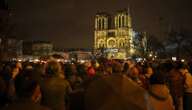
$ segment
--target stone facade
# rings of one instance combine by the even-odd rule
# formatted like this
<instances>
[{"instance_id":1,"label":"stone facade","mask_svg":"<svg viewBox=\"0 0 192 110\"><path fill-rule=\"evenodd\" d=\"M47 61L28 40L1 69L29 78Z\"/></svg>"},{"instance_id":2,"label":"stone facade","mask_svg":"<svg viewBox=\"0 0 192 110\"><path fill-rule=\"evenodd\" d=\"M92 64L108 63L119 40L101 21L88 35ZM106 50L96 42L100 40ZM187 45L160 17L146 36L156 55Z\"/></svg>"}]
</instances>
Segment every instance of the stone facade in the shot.
<instances>
[{"instance_id":1,"label":"stone facade","mask_svg":"<svg viewBox=\"0 0 192 110\"><path fill-rule=\"evenodd\" d=\"M100 51L101 53L101 51L109 58L116 58L121 59L126 57L130 55L133 51L133 32L131 18L129 11L125 10L121 10L123 11L119 11L113 16L111 16L105 13L100 13L96 14L95 18L95 22L94 41L94 49L96 53Z\"/></svg>"}]
</instances>

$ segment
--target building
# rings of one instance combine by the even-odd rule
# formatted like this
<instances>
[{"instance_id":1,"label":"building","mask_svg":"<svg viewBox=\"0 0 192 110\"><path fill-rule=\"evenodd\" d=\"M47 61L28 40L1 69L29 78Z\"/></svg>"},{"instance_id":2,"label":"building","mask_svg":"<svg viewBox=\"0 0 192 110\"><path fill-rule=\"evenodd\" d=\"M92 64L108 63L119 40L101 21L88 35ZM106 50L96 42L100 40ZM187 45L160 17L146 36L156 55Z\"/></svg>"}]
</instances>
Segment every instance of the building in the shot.
<instances>
[{"instance_id":1,"label":"building","mask_svg":"<svg viewBox=\"0 0 192 110\"><path fill-rule=\"evenodd\" d=\"M22 52L21 49L22 51L22 40L20 40L13 38L10 37L10 34L12 30L12 26L10 20L11 14L11 10L8 6L8 1L6 0L0 0L0 60L10 60L11 58L21 56Z\"/></svg>"},{"instance_id":2,"label":"building","mask_svg":"<svg viewBox=\"0 0 192 110\"><path fill-rule=\"evenodd\" d=\"M33 56L47 56L52 54L53 50L53 44L49 42L43 41L35 41L37 42L33 42L32 45L32 52Z\"/></svg>"},{"instance_id":3,"label":"building","mask_svg":"<svg viewBox=\"0 0 192 110\"><path fill-rule=\"evenodd\" d=\"M119 11L113 16L108 15L110 14L104 13L97 13L95 17L95 22L94 41L94 51L96 55L99 53L100 53L105 56L105 57L110 58L122 59L132 55L134 51L133 44L133 32L131 16L128 10L121 10L123 11Z\"/></svg>"},{"instance_id":4,"label":"building","mask_svg":"<svg viewBox=\"0 0 192 110\"><path fill-rule=\"evenodd\" d=\"M134 32L133 39L133 45L135 52L134 50L134 55L137 56L146 56L148 50L147 47L147 37L146 32Z\"/></svg>"},{"instance_id":5,"label":"building","mask_svg":"<svg viewBox=\"0 0 192 110\"><path fill-rule=\"evenodd\" d=\"M33 51L32 48L33 42L31 41L23 41L23 55L27 56L25 55L32 56L33 55Z\"/></svg>"},{"instance_id":6,"label":"building","mask_svg":"<svg viewBox=\"0 0 192 110\"><path fill-rule=\"evenodd\" d=\"M92 56L92 52L88 51L73 51L69 52L69 54L70 60L74 60L78 61L85 60L90 60Z\"/></svg>"},{"instance_id":7,"label":"building","mask_svg":"<svg viewBox=\"0 0 192 110\"><path fill-rule=\"evenodd\" d=\"M1 48L0 46L1 54L0 53L1 57L1 60L7 60L5 61L12 60L12 58L17 58L22 56L23 42L23 41L12 37L12 38L10 37L8 38L1 38L1 42L0 44Z\"/></svg>"}]
</instances>

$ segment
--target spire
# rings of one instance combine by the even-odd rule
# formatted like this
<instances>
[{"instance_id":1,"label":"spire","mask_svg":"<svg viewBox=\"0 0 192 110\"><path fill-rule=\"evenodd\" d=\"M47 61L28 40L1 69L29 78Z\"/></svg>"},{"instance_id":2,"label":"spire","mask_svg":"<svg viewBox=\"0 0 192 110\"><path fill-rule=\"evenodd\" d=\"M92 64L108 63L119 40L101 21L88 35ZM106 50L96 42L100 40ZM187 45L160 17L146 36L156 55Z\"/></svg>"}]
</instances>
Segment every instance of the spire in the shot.
<instances>
[{"instance_id":1,"label":"spire","mask_svg":"<svg viewBox=\"0 0 192 110\"><path fill-rule=\"evenodd\" d=\"M130 14L130 6L128 4L127 12L129 16Z\"/></svg>"}]
</instances>

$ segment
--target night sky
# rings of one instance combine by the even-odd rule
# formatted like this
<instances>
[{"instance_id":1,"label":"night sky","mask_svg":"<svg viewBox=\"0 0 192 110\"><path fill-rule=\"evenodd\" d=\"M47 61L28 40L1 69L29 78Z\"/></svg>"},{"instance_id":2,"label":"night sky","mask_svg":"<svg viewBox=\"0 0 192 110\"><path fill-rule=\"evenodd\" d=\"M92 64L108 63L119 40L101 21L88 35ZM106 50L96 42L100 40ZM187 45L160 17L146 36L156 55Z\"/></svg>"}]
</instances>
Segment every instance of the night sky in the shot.
<instances>
[{"instance_id":1,"label":"night sky","mask_svg":"<svg viewBox=\"0 0 192 110\"><path fill-rule=\"evenodd\" d=\"M192 4L191 0L9 0L9 7L13 9L14 14L11 19L11 21L14 25L14 29L12 31L12 35L20 39L29 40L44 40L53 42L57 47L66 48L88 48L92 47L93 43L94 23L94 17L97 12L103 11L112 14L114 14L117 10L126 9L129 5L132 17L133 27L135 31L146 31L157 36L169 28L170 26L176 28L180 27L188 29L192 31L192 11Z\"/></svg>"}]
</instances>

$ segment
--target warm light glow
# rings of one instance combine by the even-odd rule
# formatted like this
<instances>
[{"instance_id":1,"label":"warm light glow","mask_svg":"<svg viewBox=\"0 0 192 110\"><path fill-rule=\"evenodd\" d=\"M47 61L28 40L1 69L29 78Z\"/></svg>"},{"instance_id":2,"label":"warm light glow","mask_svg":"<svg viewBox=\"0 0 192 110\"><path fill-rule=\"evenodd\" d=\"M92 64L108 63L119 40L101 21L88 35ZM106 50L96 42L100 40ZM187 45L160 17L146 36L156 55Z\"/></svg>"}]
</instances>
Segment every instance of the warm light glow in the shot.
<instances>
[{"instance_id":1,"label":"warm light glow","mask_svg":"<svg viewBox=\"0 0 192 110\"><path fill-rule=\"evenodd\" d=\"M97 14L95 18L95 29L96 27L94 34L94 44L95 50L100 49L100 50L104 48L106 56L109 58L114 57L112 58L122 59L126 58L128 54L132 54L135 53L135 50L129 48L129 51L128 48L129 47L133 48L134 47L133 42L133 30L131 24L131 17L126 10L121 12L119 12L113 16L108 16L108 14ZM112 24L113 21L115 25L109 28L108 25L108 24ZM114 20L108 20L112 18ZM123 53L121 54L119 54L119 52ZM120 51L118 51L119 49Z\"/></svg>"},{"instance_id":2,"label":"warm light glow","mask_svg":"<svg viewBox=\"0 0 192 110\"><path fill-rule=\"evenodd\" d=\"M18 62L22 62L22 60L20 59L18 59Z\"/></svg>"},{"instance_id":3,"label":"warm light glow","mask_svg":"<svg viewBox=\"0 0 192 110\"><path fill-rule=\"evenodd\" d=\"M130 51L131 55L132 54L135 52L133 48L131 48Z\"/></svg>"},{"instance_id":4,"label":"warm light glow","mask_svg":"<svg viewBox=\"0 0 192 110\"><path fill-rule=\"evenodd\" d=\"M37 62L40 60L38 59L33 60Z\"/></svg>"},{"instance_id":5,"label":"warm light glow","mask_svg":"<svg viewBox=\"0 0 192 110\"><path fill-rule=\"evenodd\" d=\"M172 57L172 60L175 61L178 59L176 57Z\"/></svg>"},{"instance_id":6,"label":"warm light glow","mask_svg":"<svg viewBox=\"0 0 192 110\"><path fill-rule=\"evenodd\" d=\"M81 64L85 63L85 60L80 60L80 63L83 63Z\"/></svg>"},{"instance_id":7,"label":"warm light glow","mask_svg":"<svg viewBox=\"0 0 192 110\"><path fill-rule=\"evenodd\" d=\"M152 54L150 52L149 57L152 57Z\"/></svg>"}]
</instances>

